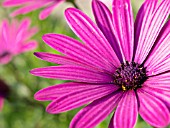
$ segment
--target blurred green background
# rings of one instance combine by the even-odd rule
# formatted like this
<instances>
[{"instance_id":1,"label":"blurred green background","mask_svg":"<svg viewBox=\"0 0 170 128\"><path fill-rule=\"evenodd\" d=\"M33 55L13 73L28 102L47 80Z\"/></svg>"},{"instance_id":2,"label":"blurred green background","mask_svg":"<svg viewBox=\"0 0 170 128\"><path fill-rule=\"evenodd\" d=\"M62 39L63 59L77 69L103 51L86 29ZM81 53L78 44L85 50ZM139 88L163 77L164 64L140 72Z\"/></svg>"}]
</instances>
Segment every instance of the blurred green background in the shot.
<instances>
[{"instance_id":1,"label":"blurred green background","mask_svg":"<svg viewBox=\"0 0 170 128\"><path fill-rule=\"evenodd\" d=\"M37 49L17 56L13 58L13 59L9 64L5 65L0 65L0 79L4 80L10 87L10 93L9 97L5 101L4 107L2 112L0 112L0 128L68 128L70 122L73 117L81 108L76 109L71 111L59 114L53 115L46 113L45 109L49 102L41 102L34 100L33 95L39 90L43 88L48 86L53 85L64 82L64 81L48 79L33 76L28 72L34 68L55 65L50 63L40 60L33 55L33 52L38 51L55 53L60 54L54 50L49 47L43 42L41 38L43 34L48 33L58 33L70 36L74 38L78 39L68 26L65 21L63 11L68 7L73 6L70 4L66 4L64 3L57 8L48 18L42 21L38 19L38 14L42 9L37 10L27 14L15 17L20 20L25 17L29 17L32 21L32 26L36 26L39 28L39 32L32 38L38 41L39 45ZM90 0L79 0L78 4L82 10L86 12L88 15L94 19L91 12ZM4 8L0 5L0 21L5 18L9 18L8 14L9 15L12 10L16 10L13 8ZM146 124L139 116L138 122L135 128L152 128L147 124ZM136 15L138 9L141 4L140 0L136 1L134 0L132 1L134 13ZM107 128L110 120L110 116L95 128Z\"/></svg>"}]
</instances>

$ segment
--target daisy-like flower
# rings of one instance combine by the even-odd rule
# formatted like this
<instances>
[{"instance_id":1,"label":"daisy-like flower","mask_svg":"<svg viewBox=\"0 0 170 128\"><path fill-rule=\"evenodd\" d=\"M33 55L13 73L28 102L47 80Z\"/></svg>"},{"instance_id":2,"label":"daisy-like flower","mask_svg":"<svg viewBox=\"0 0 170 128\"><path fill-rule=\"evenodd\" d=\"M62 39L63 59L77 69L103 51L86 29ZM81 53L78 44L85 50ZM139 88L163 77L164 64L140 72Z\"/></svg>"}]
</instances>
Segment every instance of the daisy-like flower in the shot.
<instances>
[{"instance_id":1,"label":"daisy-like flower","mask_svg":"<svg viewBox=\"0 0 170 128\"><path fill-rule=\"evenodd\" d=\"M12 57L16 55L33 49L37 46L37 42L34 40L29 40L30 38L31 37L36 33L38 29L34 27L35 28L31 28L29 27L31 22L30 19L27 18L22 21L21 22L21 23L15 20L12 21L10 25L7 20L2 21L2 23L0 27L0 64L5 64L9 62L12 58Z\"/></svg>"},{"instance_id":2,"label":"daisy-like flower","mask_svg":"<svg viewBox=\"0 0 170 128\"><path fill-rule=\"evenodd\" d=\"M138 12L135 23L133 19L132 8L129 0L114 0L112 5L113 11L112 14L105 5L97 0L93 0L92 6L97 25L87 16L79 10L72 8L67 9L65 12L66 19L70 27L83 42L83 43L66 36L58 34L47 34L43 36L43 39L48 45L62 53L62 55L58 55L49 53L35 53L36 56L43 60L55 63L61 65L57 66L46 67L34 69L30 72L34 75L47 78L67 80L73 81L67 83L51 86L41 90L35 94L35 99L44 101L48 100L52 101L47 108L47 112L54 114L63 112L88 104L86 107L79 111L70 124L70 128L93 128L110 114L113 112L113 116L110 121L109 128L133 128L137 121L138 113L149 125L156 127L164 127L168 125L170 121L170 99L170 49L170 20L167 21L170 9L170 0L162 0L159 4L157 0L146 0Z\"/></svg>"},{"instance_id":3,"label":"daisy-like flower","mask_svg":"<svg viewBox=\"0 0 170 128\"><path fill-rule=\"evenodd\" d=\"M5 83L3 82L5 81L0 80L0 112L2 109L4 104L4 100L9 94L9 88L7 84Z\"/></svg>"},{"instance_id":4,"label":"daisy-like flower","mask_svg":"<svg viewBox=\"0 0 170 128\"><path fill-rule=\"evenodd\" d=\"M5 0L5 3L4 1L3 6L8 7L23 6L12 13L11 16L15 16L21 14L25 14L37 9L42 8L44 7L45 9L41 11L41 13L39 15L39 19L43 20L44 19L48 17L53 10L55 8L60 4L66 1L70 2L74 4L74 0Z\"/></svg>"}]
</instances>

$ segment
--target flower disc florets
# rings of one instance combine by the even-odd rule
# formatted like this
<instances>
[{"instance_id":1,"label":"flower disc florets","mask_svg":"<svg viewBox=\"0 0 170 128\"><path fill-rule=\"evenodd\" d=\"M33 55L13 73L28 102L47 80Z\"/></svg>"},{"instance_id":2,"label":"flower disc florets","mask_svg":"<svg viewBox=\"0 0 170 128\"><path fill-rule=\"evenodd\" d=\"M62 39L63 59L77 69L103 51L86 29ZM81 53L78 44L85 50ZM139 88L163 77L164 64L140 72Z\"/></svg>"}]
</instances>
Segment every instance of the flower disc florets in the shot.
<instances>
[{"instance_id":1,"label":"flower disc florets","mask_svg":"<svg viewBox=\"0 0 170 128\"><path fill-rule=\"evenodd\" d=\"M117 86L121 86L122 90L125 91L131 89L136 90L138 88L142 87L142 84L146 81L147 77L146 72L146 68L145 68L141 65L138 64L134 62L129 63L127 60L126 63L122 63L120 67L116 70L113 76L114 78L114 84L119 85Z\"/></svg>"}]
</instances>

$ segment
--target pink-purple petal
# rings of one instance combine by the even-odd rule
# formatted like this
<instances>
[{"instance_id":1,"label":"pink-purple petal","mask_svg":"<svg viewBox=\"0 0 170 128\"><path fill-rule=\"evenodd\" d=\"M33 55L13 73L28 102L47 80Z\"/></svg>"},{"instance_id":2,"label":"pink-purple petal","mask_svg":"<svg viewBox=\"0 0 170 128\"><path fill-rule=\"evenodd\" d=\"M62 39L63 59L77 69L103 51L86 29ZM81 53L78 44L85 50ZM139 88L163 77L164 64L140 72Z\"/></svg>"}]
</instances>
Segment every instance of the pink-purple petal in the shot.
<instances>
[{"instance_id":1,"label":"pink-purple petal","mask_svg":"<svg viewBox=\"0 0 170 128\"><path fill-rule=\"evenodd\" d=\"M92 84L80 83L68 82L70 83L65 83L52 86L45 88L37 92L34 96L35 99L38 100L43 100L41 101L48 100L54 100L59 97L60 97L69 93L77 92L88 89L95 89L93 88L108 86L108 89L112 89L111 90L115 88L116 90L116 87L112 85L108 84L109 85L100 85Z\"/></svg>"},{"instance_id":2,"label":"pink-purple petal","mask_svg":"<svg viewBox=\"0 0 170 128\"><path fill-rule=\"evenodd\" d=\"M38 3L32 2L26 6L22 7L18 9L13 12L12 12L11 16L15 16L21 14L25 14L35 10L42 7L43 5L44 4L40 3L36 2Z\"/></svg>"},{"instance_id":3,"label":"pink-purple petal","mask_svg":"<svg viewBox=\"0 0 170 128\"><path fill-rule=\"evenodd\" d=\"M152 1L147 0L144 7L146 11L142 12L145 14L144 17L142 17L140 22L135 24L141 24L141 25L142 26L135 29L137 29L136 31L138 32L135 32L141 35L137 35L135 36L139 37L137 41L135 40L138 44L136 51L135 60L135 62L142 63L146 58L155 42L157 37L158 37L159 33L161 30L169 15L170 6L169 1L170 0L163 0L157 7L156 4L157 4L157 1L154 0ZM141 26L139 25L137 25L137 26ZM139 41L140 43L137 42ZM155 9L155 5L156 7Z\"/></svg>"},{"instance_id":4,"label":"pink-purple petal","mask_svg":"<svg viewBox=\"0 0 170 128\"><path fill-rule=\"evenodd\" d=\"M165 58L158 64L154 67L153 66L152 70L150 70L147 74L150 76L160 74L170 70L170 54Z\"/></svg>"},{"instance_id":5,"label":"pink-purple petal","mask_svg":"<svg viewBox=\"0 0 170 128\"><path fill-rule=\"evenodd\" d=\"M96 85L82 89L75 90L74 92L72 91L69 93L64 94L66 95L62 95L51 103L49 105L47 108L47 112L52 113L58 113L63 112L74 109L90 102L105 96L112 93L118 89L118 87L110 84L111 85Z\"/></svg>"},{"instance_id":6,"label":"pink-purple petal","mask_svg":"<svg viewBox=\"0 0 170 128\"><path fill-rule=\"evenodd\" d=\"M87 106L77 113L77 114L72 120L71 125L70 123L70 128L94 128L97 124L103 120L113 111L120 99L122 95L122 93L120 92L115 92L100 99L96 100Z\"/></svg>"},{"instance_id":7,"label":"pink-purple petal","mask_svg":"<svg viewBox=\"0 0 170 128\"><path fill-rule=\"evenodd\" d=\"M47 18L56 6L58 6L58 4L59 4L65 1L66 0L59 0L55 1L55 3L53 3L47 7L42 11L41 12L39 15L39 19L43 20L43 19Z\"/></svg>"},{"instance_id":8,"label":"pink-purple petal","mask_svg":"<svg viewBox=\"0 0 170 128\"><path fill-rule=\"evenodd\" d=\"M77 60L75 60L69 57L61 55L48 53L44 52L35 52L34 55L39 58L43 60L57 64L68 65L81 65L86 66L86 65Z\"/></svg>"},{"instance_id":9,"label":"pink-purple petal","mask_svg":"<svg viewBox=\"0 0 170 128\"><path fill-rule=\"evenodd\" d=\"M9 24L7 20L5 20L2 22L1 33L1 37L2 41L1 44L3 48L7 49L8 47L9 41L10 43L8 36L9 34L10 36L10 31L8 31L9 29Z\"/></svg>"},{"instance_id":10,"label":"pink-purple petal","mask_svg":"<svg viewBox=\"0 0 170 128\"><path fill-rule=\"evenodd\" d=\"M101 56L101 55L110 63L114 66L119 66L120 64L120 62L116 55L111 46L103 34L100 30L89 17L84 14L84 13L77 9L73 8L70 8L65 11L65 13L66 19L69 25L79 38L83 40L84 44L85 42L87 47L88 47L98 55Z\"/></svg>"},{"instance_id":11,"label":"pink-purple petal","mask_svg":"<svg viewBox=\"0 0 170 128\"><path fill-rule=\"evenodd\" d=\"M145 84L150 87L155 87L161 89L170 91L170 72L166 73L156 76L149 77L149 79L143 84Z\"/></svg>"},{"instance_id":12,"label":"pink-purple petal","mask_svg":"<svg viewBox=\"0 0 170 128\"><path fill-rule=\"evenodd\" d=\"M122 53L124 57L124 61L131 61L133 56L134 37L134 23L132 9L130 2L130 0L113 0L112 8L113 14L113 25L115 30L116 30L120 44L123 53Z\"/></svg>"},{"instance_id":13,"label":"pink-purple petal","mask_svg":"<svg viewBox=\"0 0 170 128\"><path fill-rule=\"evenodd\" d=\"M2 97L0 97L0 110L1 112L4 104L4 98Z\"/></svg>"},{"instance_id":14,"label":"pink-purple petal","mask_svg":"<svg viewBox=\"0 0 170 128\"><path fill-rule=\"evenodd\" d=\"M20 53L32 50L36 48L38 43L35 41L30 41L22 45L19 51L18 52Z\"/></svg>"},{"instance_id":15,"label":"pink-purple petal","mask_svg":"<svg viewBox=\"0 0 170 128\"><path fill-rule=\"evenodd\" d=\"M124 92L124 94L121 99L116 109L113 120L114 120L113 122L112 127L117 128L133 128L135 125L137 121L138 111L138 106L139 108L137 101L136 94L135 94L134 90L129 90L131 91ZM110 126L111 128L111 123Z\"/></svg>"},{"instance_id":16,"label":"pink-purple petal","mask_svg":"<svg viewBox=\"0 0 170 128\"><path fill-rule=\"evenodd\" d=\"M166 127L170 122L170 118L169 111L167 107L161 100L154 96L150 94L149 94L146 92L141 88L142 89L138 89L137 92L139 99L140 104L139 111L140 114L143 119L149 124L155 127Z\"/></svg>"},{"instance_id":17,"label":"pink-purple petal","mask_svg":"<svg viewBox=\"0 0 170 128\"><path fill-rule=\"evenodd\" d=\"M61 66L54 66L39 68L31 70L30 73L34 75L42 77L55 79L70 80L81 82L96 83L111 83L113 80L112 76L109 75L103 72L97 71L93 69L87 68L80 66L65 65Z\"/></svg>"},{"instance_id":18,"label":"pink-purple petal","mask_svg":"<svg viewBox=\"0 0 170 128\"><path fill-rule=\"evenodd\" d=\"M76 40L66 36L58 34L45 34L43 37L43 39L48 45L64 54L65 55L75 60L85 64L87 65L94 66L97 68L106 70L110 72L112 72L116 69L106 61L105 60L103 57L98 56L92 51L83 44Z\"/></svg>"},{"instance_id":19,"label":"pink-purple petal","mask_svg":"<svg viewBox=\"0 0 170 128\"><path fill-rule=\"evenodd\" d=\"M106 38L107 39L114 50L119 59L121 63L123 62L122 53L121 55L120 47L118 43L119 40L116 38L118 38L116 34L117 34L117 33L114 28L113 26L112 15L110 11L105 4L104 4L98 0L93 0L92 2L92 6L94 17L95 15L95 20L98 26L103 33Z\"/></svg>"},{"instance_id":20,"label":"pink-purple petal","mask_svg":"<svg viewBox=\"0 0 170 128\"><path fill-rule=\"evenodd\" d=\"M165 103L165 104L168 108L170 111L170 99L169 101L170 95L170 90L168 90L161 88L158 87L153 85L152 86L150 85L144 84L142 88L144 91L152 95L153 96L158 98Z\"/></svg>"},{"instance_id":21,"label":"pink-purple petal","mask_svg":"<svg viewBox=\"0 0 170 128\"><path fill-rule=\"evenodd\" d=\"M5 1L4 1L2 5L7 7L10 6L18 6L23 4L27 1L28 3L28 0L7 0ZM29 0L29 1L33 1L31 0Z\"/></svg>"},{"instance_id":22,"label":"pink-purple petal","mask_svg":"<svg viewBox=\"0 0 170 128\"><path fill-rule=\"evenodd\" d=\"M152 51L145 63L145 67L147 67L147 69L150 73L151 72L156 68L157 68L157 66L161 64L164 60L170 53L170 49L169 51L170 47L170 19L165 25L162 30L161 33L160 33L153 50ZM148 73L148 74L152 75L149 73Z\"/></svg>"},{"instance_id":23,"label":"pink-purple petal","mask_svg":"<svg viewBox=\"0 0 170 128\"><path fill-rule=\"evenodd\" d=\"M16 42L18 42L18 43L22 40L24 36L27 36L25 34L27 30L28 30L31 23L31 20L28 18L27 18L23 20L18 29L16 37Z\"/></svg>"}]
</instances>

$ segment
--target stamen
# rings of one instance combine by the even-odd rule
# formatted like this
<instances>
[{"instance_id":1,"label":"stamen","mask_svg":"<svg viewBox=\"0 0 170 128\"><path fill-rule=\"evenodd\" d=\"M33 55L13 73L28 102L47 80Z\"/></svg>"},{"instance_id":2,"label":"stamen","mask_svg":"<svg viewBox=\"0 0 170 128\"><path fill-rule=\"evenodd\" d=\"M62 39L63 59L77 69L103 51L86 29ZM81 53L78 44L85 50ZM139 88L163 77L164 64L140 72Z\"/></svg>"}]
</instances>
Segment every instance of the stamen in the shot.
<instances>
[{"instance_id":1,"label":"stamen","mask_svg":"<svg viewBox=\"0 0 170 128\"><path fill-rule=\"evenodd\" d=\"M140 65L137 63L133 62L129 63L127 60L124 64L123 62L119 68L117 68L117 69L113 76L114 80L114 84L115 84L121 87L123 91L130 90L136 90L137 88L141 88L143 83L146 81L147 77L146 72L146 68L145 68L141 65Z\"/></svg>"}]
</instances>

